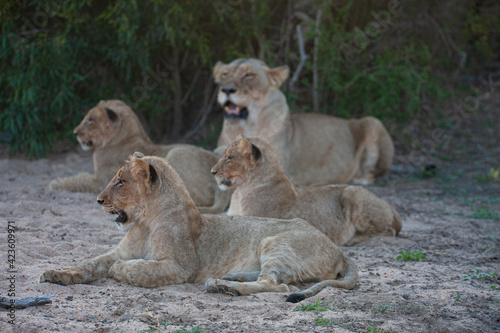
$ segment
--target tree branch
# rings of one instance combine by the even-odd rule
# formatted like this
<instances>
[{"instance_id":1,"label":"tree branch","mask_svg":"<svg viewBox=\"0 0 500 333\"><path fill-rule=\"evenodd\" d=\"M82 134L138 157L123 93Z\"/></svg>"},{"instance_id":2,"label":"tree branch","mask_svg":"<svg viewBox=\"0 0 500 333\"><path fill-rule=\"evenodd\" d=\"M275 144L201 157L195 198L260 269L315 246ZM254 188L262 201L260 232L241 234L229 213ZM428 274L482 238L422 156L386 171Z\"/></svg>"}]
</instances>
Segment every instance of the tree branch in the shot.
<instances>
[{"instance_id":1,"label":"tree branch","mask_svg":"<svg viewBox=\"0 0 500 333\"><path fill-rule=\"evenodd\" d=\"M301 26L299 23L296 28L297 33L297 37L300 55L300 62L295 71L290 81L290 88L293 88L293 86L298 79L300 73L305 63L308 58L308 56L305 52L304 42L303 37Z\"/></svg>"}]
</instances>

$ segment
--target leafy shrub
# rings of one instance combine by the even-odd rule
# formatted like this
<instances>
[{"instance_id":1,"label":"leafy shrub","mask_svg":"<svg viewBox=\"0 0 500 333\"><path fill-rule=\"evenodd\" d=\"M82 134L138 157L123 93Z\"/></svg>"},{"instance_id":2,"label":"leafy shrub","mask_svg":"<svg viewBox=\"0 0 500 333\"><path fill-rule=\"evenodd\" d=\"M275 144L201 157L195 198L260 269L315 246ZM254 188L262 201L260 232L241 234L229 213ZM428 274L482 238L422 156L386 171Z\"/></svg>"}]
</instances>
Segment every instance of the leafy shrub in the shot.
<instances>
[{"instance_id":1,"label":"leafy shrub","mask_svg":"<svg viewBox=\"0 0 500 333\"><path fill-rule=\"evenodd\" d=\"M221 122L221 115L213 105L215 86L211 77L212 66L219 60L227 62L239 57L253 57L262 59L271 65L289 65L293 75L300 63L296 27L300 24L304 33L304 49L308 57L296 83L283 86L293 110L313 111L346 117L373 115L385 121L406 122L423 113L423 106L446 97L450 86L458 86L451 80L458 69L465 73L483 69L496 60L500 47L500 21L496 18L495 2L458 0L432 1L399 1L398 14L392 14L390 24L368 37L369 30L377 20L373 15L389 9L389 0L364 1L360 0L337 1L313 0L299 2L258 0L252 1L105 1L86 0L75 2L52 0L46 2L5 0L0 9L0 142L9 143L11 154L23 150L34 157L43 156L55 140L72 137L72 130L88 109L103 99L120 98L132 106L155 141L188 140L207 142ZM437 108L426 118L430 122L440 114ZM356 51L346 56L345 45L353 46Z\"/></svg>"}]
</instances>

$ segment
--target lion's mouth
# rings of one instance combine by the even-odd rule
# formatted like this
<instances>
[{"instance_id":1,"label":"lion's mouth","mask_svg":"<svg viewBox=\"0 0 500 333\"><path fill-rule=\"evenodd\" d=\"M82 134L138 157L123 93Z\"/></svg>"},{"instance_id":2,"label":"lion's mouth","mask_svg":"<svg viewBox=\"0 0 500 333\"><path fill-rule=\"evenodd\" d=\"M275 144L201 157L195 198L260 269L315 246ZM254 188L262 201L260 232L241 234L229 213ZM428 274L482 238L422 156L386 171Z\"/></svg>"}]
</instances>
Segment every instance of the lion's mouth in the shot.
<instances>
[{"instance_id":1,"label":"lion's mouth","mask_svg":"<svg viewBox=\"0 0 500 333\"><path fill-rule=\"evenodd\" d=\"M246 107L242 107L235 104L229 101L227 101L224 105L225 117L228 118L235 118L246 119L248 116L248 110Z\"/></svg>"},{"instance_id":2,"label":"lion's mouth","mask_svg":"<svg viewBox=\"0 0 500 333\"><path fill-rule=\"evenodd\" d=\"M121 223L125 223L127 220L127 216L125 212L121 210L113 210L108 213L116 216L114 222Z\"/></svg>"},{"instance_id":3,"label":"lion's mouth","mask_svg":"<svg viewBox=\"0 0 500 333\"><path fill-rule=\"evenodd\" d=\"M224 191L231 187L231 181L228 179L224 177L223 179L219 179L218 181L218 185L221 190Z\"/></svg>"},{"instance_id":4,"label":"lion's mouth","mask_svg":"<svg viewBox=\"0 0 500 333\"><path fill-rule=\"evenodd\" d=\"M85 141L78 137L77 138L77 139L80 144L82 148L82 149L86 151L91 149L93 145L93 142L90 140Z\"/></svg>"}]
</instances>

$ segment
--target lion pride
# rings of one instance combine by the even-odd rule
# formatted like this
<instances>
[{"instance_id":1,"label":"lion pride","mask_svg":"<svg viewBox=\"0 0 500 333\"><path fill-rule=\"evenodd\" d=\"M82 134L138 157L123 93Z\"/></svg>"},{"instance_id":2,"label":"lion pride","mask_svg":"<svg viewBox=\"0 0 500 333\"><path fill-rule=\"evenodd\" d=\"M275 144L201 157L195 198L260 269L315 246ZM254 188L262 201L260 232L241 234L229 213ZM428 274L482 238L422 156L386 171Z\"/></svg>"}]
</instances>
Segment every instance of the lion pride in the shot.
<instances>
[{"instance_id":1,"label":"lion pride","mask_svg":"<svg viewBox=\"0 0 500 333\"><path fill-rule=\"evenodd\" d=\"M296 185L312 185L326 183L345 183L351 181L360 184L373 184L374 178L388 171L392 163L394 148L392 139L380 121L373 117L349 120L321 114L303 113L290 113L285 96L279 89L288 76L289 70L287 66L271 68L258 59L237 59L228 64L218 62L213 71L215 82L219 84L218 103L223 107L225 116L222 131L218 141L218 151L221 152L241 134L245 137L258 136L267 139L276 150L283 164L286 173Z\"/></svg>"},{"instance_id":2,"label":"lion pride","mask_svg":"<svg viewBox=\"0 0 500 333\"><path fill-rule=\"evenodd\" d=\"M115 216L114 221L120 225L130 225L130 229L117 247L108 253L82 262L75 267L64 270L46 270L40 275L39 282L48 282L66 285L90 282L103 277L109 277L128 284L149 288L173 284L205 282L207 292L218 292L236 295L245 295L261 292L289 292L287 284L296 284L304 282L318 282L308 288L288 296L287 301L296 302L314 295L327 286L353 289L358 279L357 269L353 261L322 233L303 220L297 219L289 220L249 217L234 217L215 215L201 215L188 193L180 178L164 159L135 153L116 174L97 199L104 211Z\"/></svg>"},{"instance_id":3,"label":"lion pride","mask_svg":"<svg viewBox=\"0 0 500 333\"><path fill-rule=\"evenodd\" d=\"M129 155L136 151L142 151L147 154L164 157L181 176L192 198L201 211L205 213L216 213L221 212L227 207L231 194L220 191L210 173L210 169L217 161L219 156L214 153L195 146L186 144L156 145L151 142L134 111L122 101L118 100L102 101L90 110L74 131L83 150L93 150L94 174L82 173L66 178L57 178L50 183L50 188L79 192L90 192L99 193L106 185L113 176L118 168L124 163Z\"/></svg>"}]
</instances>

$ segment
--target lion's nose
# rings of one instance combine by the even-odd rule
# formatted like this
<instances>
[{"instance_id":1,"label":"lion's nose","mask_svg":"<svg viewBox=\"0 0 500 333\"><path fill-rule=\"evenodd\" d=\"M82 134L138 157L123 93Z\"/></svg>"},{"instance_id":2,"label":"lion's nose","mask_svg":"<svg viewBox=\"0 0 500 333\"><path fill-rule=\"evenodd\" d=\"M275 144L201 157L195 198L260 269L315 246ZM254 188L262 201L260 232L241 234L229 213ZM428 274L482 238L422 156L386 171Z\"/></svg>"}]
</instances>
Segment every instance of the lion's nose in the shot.
<instances>
[{"instance_id":1,"label":"lion's nose","mask_svg":"<svg viewBox=\"0 0 500 333\"><path fill-rule=\"evenodd\" d=\"M102 205L104 202L104 200L97 199L98 204Z\"/></svg>"},{"instance_id":2,"label":"lion's nose","mask_svg":"<svg viewBox=\"0 0 500 333\"><path fill-rule=\"evenodd\" d=\"M78 131L75 131L74 130L73 135L77 136L78 135Z\"/></svg>"},{"instance_id":3,"label":"lion's nose","mask_svg":"<svg viewBox=\"0 0 500 333\"><path fill-rule=\"evenodd\" d=\"M217 173L217 171L213 169L212 168L211 173L214 175L218 174Z\"/></svg>"},{"instance_id":4,"label":"lion's nose","mask_svg":"<svg viewBox=\"0 0 500 333\"><path fill-rule=\"evenodd\" d=\"M222 88L221 90L228 95L229 95L236 92L237 90L233 88Z\"/></svg>"}]
</instances>

